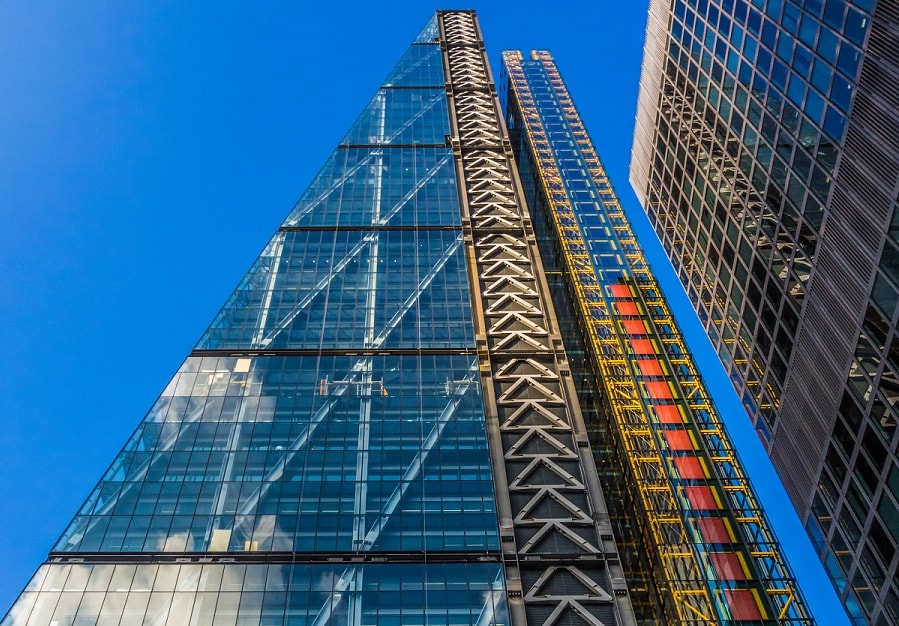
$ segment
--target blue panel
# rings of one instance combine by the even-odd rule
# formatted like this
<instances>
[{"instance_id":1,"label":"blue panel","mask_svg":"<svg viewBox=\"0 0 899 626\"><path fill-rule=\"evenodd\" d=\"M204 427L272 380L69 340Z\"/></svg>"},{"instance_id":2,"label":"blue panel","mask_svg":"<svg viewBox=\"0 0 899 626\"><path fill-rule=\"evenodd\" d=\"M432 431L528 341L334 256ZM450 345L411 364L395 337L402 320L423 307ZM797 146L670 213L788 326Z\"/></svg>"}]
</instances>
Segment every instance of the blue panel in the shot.
<instances>
[{"instance_id":1,"label":"blue panel","mask_svg":"<svg viewBox=\"0 0 899 626\"><path fill-rule=\"evenodd\" d=\"M421 44L411 46L402 57L384 83L383 86L424 86L445 87L445 79L442 62L442 55L439 45L434 44L428 45Z\"/></svg>"},{"instance_id":2,"label":"blue panel","mask_svg":"<svg viewBox=\"0 0 899 626\"><path fill-rule=\"evenodd\" d=\"M445 87L417 89L380 89L342 141L343 145L364 144L431 144L446 145L446 136L450 133Z\"/></svg>"},{"instance_id":3,"label":"blue panel","mask_svg":"<svg viewBox=\"0 0 899 626\"><path fill-rule=\"evenodd\" d=\"M284 227L317 226L452 226L461 224L456 182L451 150L447 148L342 148L334 152L284 222Z\"/></svg>"},{"instance_id":4,"label":"blue panel","mask_svg":"<svg viewBox=\"0 0 899 626\"><path fill-rule=\"evenodd\" d=\"M451 356L188 358L56 546L57 551L169 552L174 551L359 551L482 550L498 548L491 476L476 358Z\"/></svg>"},{"instance_id":5,"label":"blue panel","mask_svg":"<svg viewBox=\"0 0 899 626\"><path fill-rule=\"evenodd\" d=\"M439 32L437 18L436 14L431 17L425 26L420 32L413 42L418 44L435 42L439 36Z\"/></svg>"},{"instance_id":6,"label":"blue panel","mask_svg":"<svg viewBox=\"0 0 899 626\"><path fill-rule=\"evenodd\" d=\"M277 234L240 284L198 344L201 349L294 348L458 348L474 346L471 307L460 231L398 231L378 232L353 230L282 232Z\"/></svg>"}]
</instances>

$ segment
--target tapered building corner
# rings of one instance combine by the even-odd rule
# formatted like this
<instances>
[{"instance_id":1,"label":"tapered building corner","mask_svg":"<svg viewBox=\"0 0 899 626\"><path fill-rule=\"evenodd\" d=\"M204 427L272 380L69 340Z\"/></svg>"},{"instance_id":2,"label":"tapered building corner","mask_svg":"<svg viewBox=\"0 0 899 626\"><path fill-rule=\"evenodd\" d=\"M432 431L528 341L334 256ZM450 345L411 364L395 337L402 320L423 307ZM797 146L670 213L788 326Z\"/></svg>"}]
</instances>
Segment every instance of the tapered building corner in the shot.
<instances>
[{"instance_id":1,"label":"tapered building corner","mask_svg":"<svg viewBox=\"0 0 899 626\"><path fill-rule=\"evenodd\" d=\"M899 5L893 0L811 1L669 0L652 3L631 168L631 181L732 380L852 620L859 624L899 623L899 591L895 583L899 559L899 457L897 453L897 400L899 396L899 337L896 332L899 297L899 59Z\"/></svg>"},{"instance_id":2,"label":"tapered building corner","mask_svg":"<svg viewBox=\"0 0 899 626\"><path fill-rule=\"evenodd\" d=\"M479 624L636 624L556 314L552 306L474 12L438 12L415 39L238 285L2 621L3 626L75 624Z\"/></svg>"}]
</instances>

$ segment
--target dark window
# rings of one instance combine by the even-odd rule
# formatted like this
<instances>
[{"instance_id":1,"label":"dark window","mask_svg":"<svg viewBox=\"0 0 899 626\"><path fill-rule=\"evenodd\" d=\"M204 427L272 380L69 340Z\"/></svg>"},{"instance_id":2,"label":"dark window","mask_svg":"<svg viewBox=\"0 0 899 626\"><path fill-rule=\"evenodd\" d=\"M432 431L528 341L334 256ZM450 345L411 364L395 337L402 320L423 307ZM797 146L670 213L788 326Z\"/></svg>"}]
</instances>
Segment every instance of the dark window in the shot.
<instances>
[{"instance_id":1,"label":"dark window","mask_svg":"<svg viewBox=\"0 0 899 626\"><path fill-rule=\"evenodd\" d=\"M869 18L865 15L855 9L850 8L848 14L844 31L845 36L861 47L863 44L869 23Z\"/></svg>"}]
</instances>

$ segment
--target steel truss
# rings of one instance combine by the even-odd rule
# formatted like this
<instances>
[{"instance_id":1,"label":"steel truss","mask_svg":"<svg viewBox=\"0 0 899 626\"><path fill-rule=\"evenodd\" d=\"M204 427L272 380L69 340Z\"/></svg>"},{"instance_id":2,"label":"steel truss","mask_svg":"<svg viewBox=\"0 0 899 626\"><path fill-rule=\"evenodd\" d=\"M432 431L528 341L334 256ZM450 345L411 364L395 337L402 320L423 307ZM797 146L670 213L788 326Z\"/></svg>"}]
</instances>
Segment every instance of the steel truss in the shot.
<instances>
[{"instance_id":1,"label":"steel truss","mask_svg":"<svg viewBox=\"0 0 899 626\"><path fill-rule=\"evenodd\" d=\"M538 51L533 54L543 65L562 114L599 195L597 204L605 218L611 243L620 254L620 266L608 273L594 265L538 108L524 72L521 52L503 53L513 93L519 105L539 183L547 202L550 221L560 245L566 272L594 368L600 375L627 472L634 484L649 535L648 539L658 590L676 613L667 622L694 626L743 620L734 608L752 599L760 614L759 621L796 625L812 624L794 580L696 368L550 54ZM742 572L721 565L726 561L741 565ZM605 273L618 277L614 284L602 278Z\"/></svg>"},{"instance_id":2,"label":"steel truss","mask_svg":"<svg viewBox=\"0 0 899 626\"><path fill-rule=\"evenodd\" d=\"M476 339L497 502L510 620L513 625L582 622L595 625L633 624L633 616L587 436L528 216L474 12L438 12L439 33L444 55L453 147L462 208L463 234L472 294Z\"/></svg>"}]
</instances>

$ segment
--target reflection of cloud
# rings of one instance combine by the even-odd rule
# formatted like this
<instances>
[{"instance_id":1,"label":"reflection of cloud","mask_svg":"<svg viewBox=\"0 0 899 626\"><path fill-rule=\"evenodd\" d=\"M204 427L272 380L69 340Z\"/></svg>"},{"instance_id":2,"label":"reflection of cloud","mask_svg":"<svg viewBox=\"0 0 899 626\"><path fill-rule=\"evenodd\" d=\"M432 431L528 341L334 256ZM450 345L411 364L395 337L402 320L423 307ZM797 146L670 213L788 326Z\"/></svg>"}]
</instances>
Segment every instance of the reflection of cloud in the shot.
<instances>
[{"instance_id":1,"label":"reflection of cloud","mask_svg":"<svg viewBox=\"0 0 899 626\"><path fill-rule=\"evenodd\" d=\"M157 569L156 565L148 567L147 566L137 565L135 568L135 574L131 582L131 585L129 591L151 591L157 573Z\"/></svg>"},{"instance_id":2,"label":"reflection of cloud","mask_svg":"<svg viewBox=\"0 0 899 626\"><path fill-rule=\"evenodd\" d=\"M246 566L243 585L244 589L258 590L265 589L268 571L269 567L275 567L262 564L250 564Z\"/></svg>"},{"instance_id":3,"label":"reflection of cloud","mask_svg":"<svg viewBox=\"0 0 899 626\"><path fill-rule=\"evenodd\" d=\"M158 548L165 552L182 552L188 550L188 546L192 543L192 537L189 531L185 531L166 536L165 538L160 538Z\"/></svg>"},{"instance_id":4,"label":"reflection of cloud","mask_svg":"<svg viewBox=\"0 0 899 626\"><path fill-rule=\"evenodd\" d=\"M253 540L257 541L261 544L272 537L274 533L277 521L277 516L273 514L257 515L255 526L253 533Z\"/></svg>"},{"instance_id":5,"label":"reflection of cloud","mask_svg":"<svg viewBox=\"0 0 899 626\"><path fill-rule=\"evenodd\" d=\"M347 623L348 602L353 593L357 591L357 576L358 572L356 568L352 567L343 571L338 577L334 570L325 571L313 586L313 590L320 592L322 606L317 609L312 609L317 616L327 616L326 623ZM354 605L354 612L361 610L358 605Z\"/></svg>"},{"instance_id":6,"label":"reflection of cloud","mask_svg":"<svg viewBox=\"0 0 899 626\"><path fill-rule=\"evenodd\" d=\"M323 572L319 577L317 582L313 586L313 591L324 591L330 593L333 588L335 578L335 574L333 570Z\"/></svg>"},{"instance_id":7,"label":"reflection of cloud","mask_svg":"<svg viewBox=\"0 0 899 626\"><path fill-rule=\"evenodd\" d=\"M495 591L484 591L482 594L482 607L480 615L477 622L479 624L495 624L494 615L495 617Z\"/></svg>"}]
</instances>

